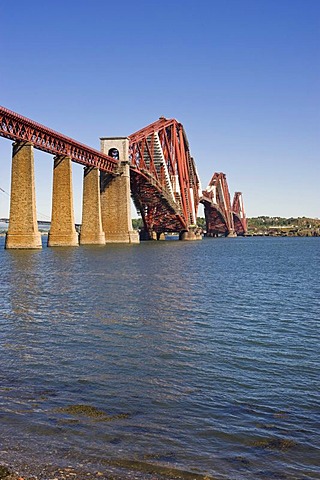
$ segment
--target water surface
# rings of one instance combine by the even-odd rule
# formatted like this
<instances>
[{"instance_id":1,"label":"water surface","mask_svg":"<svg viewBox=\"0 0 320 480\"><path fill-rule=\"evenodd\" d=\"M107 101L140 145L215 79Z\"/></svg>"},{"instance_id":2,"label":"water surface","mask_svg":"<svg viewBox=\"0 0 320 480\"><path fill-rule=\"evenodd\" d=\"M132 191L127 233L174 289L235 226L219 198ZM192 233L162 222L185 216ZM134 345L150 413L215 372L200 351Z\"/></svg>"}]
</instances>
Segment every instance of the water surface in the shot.
<instances>
[{"instance_id":1,"label":"water surface","mask_svg":"<svg viewBox=\"0 0 320 480\"><path fill-rule=\"evenodd\" d=\"M319 238L261 238L207 239L197 242L146 242L139 245L67 248L44 248L40 251L9 251L3 249L4 238L0 238L0 322L0 408L1 436L0 459L31 458L59 464L82 465L90 470L108 471L111 465L119 465L130 471L130 464L135 470L135 478L145 478L144 468L165 467L219 479L315 479L320 477L319 429L320 425L319 379L320 243Z\"/></svg>"}]
</instances>

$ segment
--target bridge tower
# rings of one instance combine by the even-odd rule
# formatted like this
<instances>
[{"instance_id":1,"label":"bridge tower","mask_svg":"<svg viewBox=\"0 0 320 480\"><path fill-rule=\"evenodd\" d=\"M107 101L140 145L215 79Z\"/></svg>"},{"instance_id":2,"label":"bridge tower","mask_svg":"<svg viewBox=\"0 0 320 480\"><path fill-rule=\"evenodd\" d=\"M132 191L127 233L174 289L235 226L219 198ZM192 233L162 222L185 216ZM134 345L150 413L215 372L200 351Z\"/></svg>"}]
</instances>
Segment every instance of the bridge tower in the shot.
<instances>
[{"instance_id":1,"label":"bridge tower","mask_svg":"<svg viewBox=\"0 0 320 480\"><path fill-rule=\"evenodd\" d=\"M106 243L139 243L139 234L132 229L131 205L130 194L130 173L129 150L129 139L126 137L104 137L100 139L101 143L101 151L111 157L118 162L117 173L112 175L106 172L101 172L100 181L101 203L102 225L105 236Z\"/></svg>"}]
</instances>

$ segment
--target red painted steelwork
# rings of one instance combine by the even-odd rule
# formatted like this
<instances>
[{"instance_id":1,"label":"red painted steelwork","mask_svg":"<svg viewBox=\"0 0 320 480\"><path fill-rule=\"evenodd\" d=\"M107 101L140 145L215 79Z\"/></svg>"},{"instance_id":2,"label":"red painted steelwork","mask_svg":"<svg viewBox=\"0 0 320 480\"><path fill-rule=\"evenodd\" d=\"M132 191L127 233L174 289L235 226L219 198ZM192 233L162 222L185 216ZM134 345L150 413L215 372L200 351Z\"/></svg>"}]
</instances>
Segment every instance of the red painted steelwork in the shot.
<instances>
[{"instance_id":1,"label":"red painted steelwork","mask_svg":"<svg viewBox=\"0 0 320 480\"><path fill-rule=\"evenodd\" d=\"M194 161L190 154L189 144L182 124L173 119L167 119L162 116L159 120L129 136L130 148L131 180L131 193L135 204L143 219L145 231L150 234L154 232L160 233L165 231L178 232L188 229L196 224L196 218L199 202L200 181L196 169Z\"/></svg>"},{"instance_id":2,"label":"red painted steelwork","mask_svg":"<svg viewBox=\"0 0 320 480\"><path fill-rule=\"evenodd\" d=\"M73 162L89 166L98 167L100 170L111 173L116 173L118 164L116 160L90 147L80 143L75 140L61 134L29 119L0 106L0 136L8 138L14 141L26 141L32 143L34 147L41 150L54 155L63 155L69 157Z\"/></svg>"},{"instance_id":3,"label":"red painted steelwork","mask_svg":"<svg viewBox=\"0 0 320 480\"><path fill-rule=\"evenodd\" d=\"M220 173L215 172L207 188L202 193L201 202L204 206L206 222L207 235L214 235L212 236L223 235L227 236L234 233L234 229L233 216L231 207L230 195L225 173L220 172Z\"/></svg>"},{"instance_id":4,"label":"red painted steelwork","mask_svg":"<svg viewBox=\"0 0 320 480\"><path fill-rule=\"evenodd\" d=\"M173 119L162 118L129 136L130 149L131 193L135 204L142 217L146 233L178 232L186 231L195 226L199 202L204 203L208 234L222 234L227 235L235 231L240 235L248 231L241 193L236 192L231 209L230 196L225 173L215 173L200 199L201 187L194 160L191 156L188 141L182 124ZM51 154L68 156L74 162L88 166L93 166L111 174L117 173L118 162L113 158L18 114L0 106L0 135L15 141L23 141L32 143L34 147Z\"/></svg>"},{"instance_id":5,"label":"red painted steelwork","mask_svg":"<svg viewBox=\"0 0 320 480\"><path fill-rule=\"evenodd\" d=\"M235 230L236 234L240 236L245 234L246 232L247 234L247 222L242 195L242 193L240 192L235 192L232 205L232 210Z\"/></svg>"}]
</instances>

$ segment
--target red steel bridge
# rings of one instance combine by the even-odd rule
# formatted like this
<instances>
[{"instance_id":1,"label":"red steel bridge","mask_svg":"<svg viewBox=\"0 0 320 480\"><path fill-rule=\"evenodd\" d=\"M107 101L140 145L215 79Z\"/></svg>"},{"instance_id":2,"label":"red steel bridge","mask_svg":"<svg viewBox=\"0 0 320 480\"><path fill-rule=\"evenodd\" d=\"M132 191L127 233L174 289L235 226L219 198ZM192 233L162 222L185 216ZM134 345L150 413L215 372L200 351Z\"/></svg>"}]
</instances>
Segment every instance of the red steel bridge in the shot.
<instances>
[{"instance_id":1,"label":"red steel bridge","mask_svg":"<svg viewBox=\"0 0 320 480\"><path fill-rule=\"evenodd\" d=\"M204 204L208 234L216 235L241 234L246 233L246 223L241 192L236 192L232 206L225 174L215 174L206 190L202 192L201 185L194 160L191 155L188 141L183 125L176 120L162 117L155 122L129 136L130 187L132 199L143 220L145 237L150 238L153 231L158 235L164 232L189 232L196 228L197 213L200 202ZM40 124L0 106L0 136L19 142L30 142L35 148L51 154L68 156L74 162L89 167L95 167L111 176L116 176L118 172L118 160Z\"/></svg>"},{"instance_id":2,"label":"red steel bridge","mask_svg":"<svg viewBox=\"0 0 320 480\"><path fill-rule=\"evenodd\" d=\"M247 223L244 208L242 194L241 192L235 192L233 202L231 205L230 195L225 173L221 173L216 172L211 179L207 188L202 193L201 202L204 206L207 232L207 236L229 236L244 235L247 231Z\"/></svg>"},{"instance_id":3,"label":"red steel bridge","mask_svg":"<svg viewBox=\"0 0 320 480\"><path fill-rule=\"evenodd\" d=\"M197 213L201 192L201 186L194 161L191 156L187 137L182 124L173 119L167 119L162 116L159 120L129 136L130 146L131 186L131 192L134 203L143 220L146 232L154 231L159 234L166 231L177 232L186 231L196 226Z\"/></svg>"}]
</instances>

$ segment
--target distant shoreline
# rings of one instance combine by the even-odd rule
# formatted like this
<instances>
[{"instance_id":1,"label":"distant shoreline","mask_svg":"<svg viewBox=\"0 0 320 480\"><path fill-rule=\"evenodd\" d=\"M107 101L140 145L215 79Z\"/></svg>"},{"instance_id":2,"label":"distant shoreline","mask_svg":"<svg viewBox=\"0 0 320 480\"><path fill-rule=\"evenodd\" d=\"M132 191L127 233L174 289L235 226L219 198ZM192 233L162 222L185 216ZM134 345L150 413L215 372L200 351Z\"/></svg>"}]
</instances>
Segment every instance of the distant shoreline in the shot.
<instances>
[{"instance_id":1,"label":"distant shoreline","mask_svg":"<svg viewBox=\"0 0 320 480\"><path fill-rule=\"evenodd\" d=\"M267 236L278 237L320 237L320 219L316 218L302 217L288 217L290 218L278 217L261 216L257 217L247 217L247 231L244 236L249 237L253 236L263 237ZM43 235L47 235L50 229L51 223L50 221L38 221L39 232ZM9 219L5 218L0 218L0 236L5 236L8 227ZM204 217L197 217L197 226L204 235L206 235L206 221ZM134 218L132 221L134 231L143 229L143 223L142 218ZM76 230L79 232L81 228L81 224L75 224Z\"/></svg>"}]
</instances>

